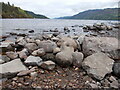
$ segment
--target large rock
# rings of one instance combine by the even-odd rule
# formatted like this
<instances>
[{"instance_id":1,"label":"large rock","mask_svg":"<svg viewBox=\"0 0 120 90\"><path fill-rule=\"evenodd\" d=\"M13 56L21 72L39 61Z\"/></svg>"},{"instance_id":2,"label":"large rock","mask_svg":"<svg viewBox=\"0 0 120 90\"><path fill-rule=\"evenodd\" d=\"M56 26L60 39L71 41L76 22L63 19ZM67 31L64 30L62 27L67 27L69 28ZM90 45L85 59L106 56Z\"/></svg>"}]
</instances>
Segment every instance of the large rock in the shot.
<instances>
[{"instance_id":1,"label":"large rock","mask_svg":"<svg viewBox=\"0 0 120 90\"><path fill-rule=\"evenodd\" d=\"M54 62L49 60L49 61L42 62L39 66L44 69L49 70L53 70L55 67L55 63Z\"/></svg>"},{"instance_id":2,"label":"large rock","mask_svg":"<svg viewBox=\"0 0 120 90\"><path fill-rule=\"evenodd\" d=\"M92 55L87 57L87 59L86 57L82 64L82 67L86 70L88 74L95 78L99 80L102 80L105 76L107 74L112 72L112 68L114 63L114 60L110 59L108 56L103 53L96 53Z\"/></svg>"},{"instance_id":3,"label":"large rock","mask_svg":"<svg viewBox=\"0 0 120 90\"><path fill-rule=\"evenodd\" d=\"M67 46L74 47L72 48L77 49L77 44L75 40L69 37L62 37L57 43L58 46L62 46L60 45L65 44Z\"/></svg>"},{"instance_id":4,"label":"large rock","mask_svg":"<svg viewBox=\"0 0 120 90\"><path fill-rule=\"evenodd\" d=\"M24 70L28 70L22 63L20 59L17 59L13 60L7 63L0 65L0 78L3 77L7 77L11 75L17 74L19 72ZM2 75L2 76L1 77L1 75Z\"/></svg>"},{"instance_id":5,"label":"large rock","mask_svg":"<svg viewBox=\"0 0 120 90\"><path fill-rule=\"evenodd\" d=\"M83 52L85 55L86 56L92 55L93 53L100 52L106 53L107 55L113 59L120 59L120 53L119 55L120 49L119 50L120 47L118 47L118 39L111 37L85 37L84 42L83 40L83 45L82 46Z\"/></svg>"},{"instance_id":6,"label":"large rock","mask_svg":"<svg viewBox=\"0 0 120 90\"><path fill-rule=\"evenodd\" d=\"M73 65L79 67L81 67L84 56L83 53L79 52L74 52L72 53L73 59Z\"/></svg>"},{"instance_id":7,"label":"large rock","mask_svg":"<svg viewBox=\"0 0 120 90\"><path fill-rule=\"evenodd\" d=\"M31 56L27 57L27 58L24 62L26 65L31 66L37 66L40 62L41 64L42 59L40 57Z\"/></svg>"},{"instance_id":8,"label":"large rock","mask_svg":"<svg viewBox=\"0 0 120 90\"><path fill-rule=\"evenodd\" d=\"M29 52L33 52L34 50L38 49L38 46L34 43L28 43L24 46L28 49Z\"/></svg>"},{"instance_id":9,"label":"large rock","mask_svg":"<svg viewBox=\"0 0 120 90\"><path fill-rule=\"evenodd\" d=\"M58 46L53 42L48 40L49 41L45 41L37 42L37 43L39 47L39 48L43 48L44 49L46 53L52 53L54 48Z\"/></svg>"},{"instance_id":10,"label":"large rock","mask_svg":"<svg viewBox=\"0 0 120 90\"><path fill-rule=\"evenodd\" d=\"M116 76L120 78L120 61L118 61L114 63L113 68L113 72Z\"/></svg>"},{"instance_id":11,"label":"large rock","mask_svg":"<svg viewBox=\"0 0 120 90\"><path fill-rule=\"evenodd\" d=\"M56 54L56 61L55 59L56 63L57 63L61 66L66 67L71 65L73 61L72 53L74 52L74 48L72 47L62 46L62 51Z\"/></svg>"}]
</instances>

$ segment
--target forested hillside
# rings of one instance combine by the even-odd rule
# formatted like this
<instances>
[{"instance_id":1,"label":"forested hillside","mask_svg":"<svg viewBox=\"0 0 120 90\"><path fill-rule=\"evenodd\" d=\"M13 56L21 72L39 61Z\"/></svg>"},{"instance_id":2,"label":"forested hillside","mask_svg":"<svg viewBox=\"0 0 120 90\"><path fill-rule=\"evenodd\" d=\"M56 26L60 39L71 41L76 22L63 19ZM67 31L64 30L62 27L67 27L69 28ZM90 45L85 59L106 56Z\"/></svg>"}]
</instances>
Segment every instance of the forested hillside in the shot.
<instances>
[{"instance_id":1,"label":"forested hillside","mask_svg":"<svg viewBox=\"0 0 120 90\"><path fill-rule=\"evenodd\" d=\"M7 4L3 2L0 3L2 7L2 16L1 14L2 18L36 18L47 19L47 17L43 15L36 14L30 11L26 11L22 9L19 7L14 6L14 4L10 5L9 1ZM30 12L30 13L29 14L29 12Z\"/></svg>"}]
</instances>

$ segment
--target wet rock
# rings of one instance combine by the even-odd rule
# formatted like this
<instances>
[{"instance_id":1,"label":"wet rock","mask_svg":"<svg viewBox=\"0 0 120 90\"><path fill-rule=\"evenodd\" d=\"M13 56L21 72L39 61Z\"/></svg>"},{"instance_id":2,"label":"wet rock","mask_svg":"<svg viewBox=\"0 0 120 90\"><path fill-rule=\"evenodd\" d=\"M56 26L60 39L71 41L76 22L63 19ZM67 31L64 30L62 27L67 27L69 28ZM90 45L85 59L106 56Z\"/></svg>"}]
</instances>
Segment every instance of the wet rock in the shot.
<instances>
[{"instance_id":1,"label":"wet rock","mask_svg":"<svg viewBox=\"0 0 120 90\"><path fill-rule=\"evenodd\" d=\"M56 37L57 36L61 33L59 32L54 32L53 35L54 36Z\"/></svg>"},{"instance_id":2,"label":"wet rock","mask_svg":"<svg viewBox=\"0 0 120 90\"><path fill-rule=\"evenodd\" d=\"M46 53L52 53L54 48L58 46L53 42L51 41L42 41L38 43L37 43L39 47L39 48L43 48Z\"/></svg>"},{"instance_id":3,"label":"wet rock","mask_svg":"<svg viewBox=\"0 0 120 90\"><path fill-rule=\"evenodd\" d=\"M35 43L35 40L32 38L26 38L27 43Z\"/></svg>"},{"instance_id":4,"label":"wet rock","mask_svg":"<svg viewBox=\"0 0 120 90\"><path fill-rule=\"evenodd\" d=\"M113 71L114 75L115 75L120 78L120 61L118 61L114 63L113 67Z\"/></svg>"},{"instance_id":5,"label":"wet rock","mask_svg":"<svg viewBox=\"0 0 120 90\"><path fill-rule=\"evenodd\" d=\"M113 59L119 59L120 57L119 53L120 51L118 45L118 39L111 37L85 37L84 42L83 40L83 45L82 46L83 52L85 55L86 56L92 55L93 53L100 52L106 53L107 55Z\"/></svg>"},{"instance_id":6,"label":"wet rock","mask_svg":"<svg viewBox=\"0 0 120 90\"><path fill-rule=\"evenodd\" d=\"M44 69L49 70L53 70L55 67L55 63L53 61L47 60L49 61L42 62L39 66Z\"/></svg>"},{"instance_id":7,"label":"wet rock","mask_svg":"<svg viewBox=\"0 0 120 90\"><path fill-rule=\"evenodd\" d=\"M56 54L56 58L55 62L61 66L66 67L71 65L73 61L72 53L74 52L74 48L72 47L63 46L62 49L62 51Z\"/></svg>"},{"instance_id":8,"label":"wet rock","mask_svg":"<svg viewBox=\"0 0 120 90\"><path fill-rule=\"evenodd\" d=\"M51 40L55 42L59 41L59 38L55 37L51 38Z\"/></svg>"},{"instance_id":9,"label":"wet rock","mask_svg":"<svg viewBox=\"0 0 120 90\"><path fill-rule=\"evenodd\" d=\"M57 47L53 49L53 53L55 54L61 51L59 47Z\"/></svg>"},{"instance_id":10,"label":"wet rock","mask_svg":"<svg viewBox=\"0 0 120 90\"><path fill-rule=\"evenodd\" d=\"M70 31L68 27L64 27L64 32L70 32Z\"/></svg>"},{"instance_id":11,"label":"wet rock","mask_svg":"<svg viewBox=\"0 0 120 90\"><path fill-rule=\"evenodd\" d=\"M72 53L73 59L73 65L79 67L81 67L84 56L83 53L79 52L74 52Z\"/></svg>"},{"instance_id":12,"label":"wet rock","mask_svg":"<svg viewBox=\"0 0 120 90\"><path fill-rule=\"evenodd\" d=\"M18 58L18 54L15 52L9 51L11 52L6 52L6 54L10 59L14 59Z\"/></svg>"},{"instance_id":13,"label":"wet rock","mask_svg":"<svg viewBox=\"0 0 120 90\"><path fill-rule=\"evenodd\" d=\"M38 49L38 46L34 43L28 43L24 46L28 49L29 52L33 52L34 50Z\"/></svg>"},{"instance_id":14,"label":"wet rock","mask_svg":"<svg viewBox=\"0 0 120 90\"><path fill-rule=\"evenodd\" d=\"M27 31L30 33L34 33L34 30L29 30L31 31Z\"/></svg>"},{"instance_id":15,"label":"wet rock","mask_svg":"<svg viewBox=\"0 0 120 90\"><path fill-rule=\"evenodd\" d=\"M39 64L40 62L41 64L42 59L40 57L30 56L28 57L27 58L24 62L26 65L31 66L35 66Z\"/></svg>"},{"instance_id":16,"label":"wet rock","mask_svg":"<svg viewBox=\"0 0 120 90\"><path fill-rule=\"evenodd\" d=\"M82 64L82 67L86 70L89 75L96 79L101 80L105 77L105 75L112 72L112 68L114 63L114 61L108 57L108 56L103 53L96 53L92 55L87 57L87 59L86 57Z\"/></svg>"},{"instance_id":17,"label":"wet rock","mask_svg":"<svg viewBox=\"0 0 120 90\"><path fill-rule=\"evenodd\" d=\"M20 59L15 59L11 61L4 64L1 64L0 67L0 79L2 77L6 77L11 76L18 73L19 72L24 70L28 70L22 63ZM1 75L2 75L2 76L1 77Z\"/></svg>"},{"instance_id":18,"label":"wet rock","mask_svg":"<svg viewBox=\"0 0 120 90\"><path fill-rule=\"evenodd\" d=\"M32 54L34 56L41 56L45 55L45 52L43 48L40 48L40 49L33 51Z\"/></svg>"}]
</instances>

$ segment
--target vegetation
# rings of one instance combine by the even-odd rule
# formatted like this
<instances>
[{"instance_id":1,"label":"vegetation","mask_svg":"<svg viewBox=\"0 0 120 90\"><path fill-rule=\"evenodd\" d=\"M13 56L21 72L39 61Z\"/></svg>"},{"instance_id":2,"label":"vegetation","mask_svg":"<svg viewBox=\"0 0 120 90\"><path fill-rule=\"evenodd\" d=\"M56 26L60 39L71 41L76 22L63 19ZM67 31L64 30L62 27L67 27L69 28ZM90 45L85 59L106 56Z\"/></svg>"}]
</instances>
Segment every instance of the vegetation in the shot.
<instances>
[{"instance_id":1,"label":"vegetation","mask_svg":"<svg viewBox=\"0 0 120 90\"><path fill-rule=\"evenodd\" d=\"M19 7L15 7L14 4L10 5L9 1L7 4L3 2L0 3L2 6L2 18L36 18L47 19L47 17L43 15L35 14L33 12L27 11L24 10Z\"/></svg>"},{"instance_id":2,"label":"vegetation","mask_svg":"<svg viewBox=\"0 0 120 90\"><path fill-rule=\"evenodd\" d=\"M73 16L63 17L58 18L60 19L85 19L98 20L120 20L120 15L118 13L120 10L120 8L109 8L105 9L101 9L89 10L82 12L79 13Z\"/></svg>"}]
</instances>

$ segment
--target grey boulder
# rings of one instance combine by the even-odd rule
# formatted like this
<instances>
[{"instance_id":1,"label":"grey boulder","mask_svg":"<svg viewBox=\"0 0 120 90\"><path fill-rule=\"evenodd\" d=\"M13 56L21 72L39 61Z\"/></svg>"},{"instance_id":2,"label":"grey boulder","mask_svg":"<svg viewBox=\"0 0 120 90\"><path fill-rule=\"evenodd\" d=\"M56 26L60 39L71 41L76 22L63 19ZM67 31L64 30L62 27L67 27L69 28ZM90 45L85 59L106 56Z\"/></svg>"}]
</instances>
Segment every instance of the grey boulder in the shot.
<instances>
[{"instance_id":1,"label":"grey boulder","mask_svg":"<svg viewBox=\"0 0 120 90\"><path fill-rule=\"evenodd\" d=\"M71 65L73 61L72 53L74 52L74 48L72 47L63 46L62 49L62 51L56 54L56 57L55 62L61 66L66 67Z\"/></svg>"},{"instance_id":2,"label":"grey boulder","mask_svg":"<svg viewBox=\"0 0 120 90\"><path fill-rule=\"evenodd\" d=\"M120 48L118 45L118 39L111 37L85 37L85 39L84 39L82 47L84 55L87 56L92 55L94 53L101 52L105 53L110 57L113 59L120 59L120 53L119 55L120 51L119 47Z\"/></svg>"},{"instance_id":3,"label":"grey boulder","mask_svg":"<svg viewBox=\"0 0 120 90\"><path fill-rule=\"evenodd\" d=\"M110 59L108 56L103 53L96 53L92 55L87 57L87 59L86 57L82 64L83 69L85 69L89 75L96 79L101 80L106 76L104 75L111 73L112 72L112 68L114 63L114 60Z\"/></svg>"},{"instance_id":4,"label":"grey boulder","mask_svg":"<svg viewBox=\"0 0 120 90\"><path fill-rule=\"evenodd\" d=\"M2 77L6 77L16 74L21 71L26 70L28 70L23 64L20 59L15 59L11 61L0 65L0 79Z\"/></svg>"}]
</instances>

